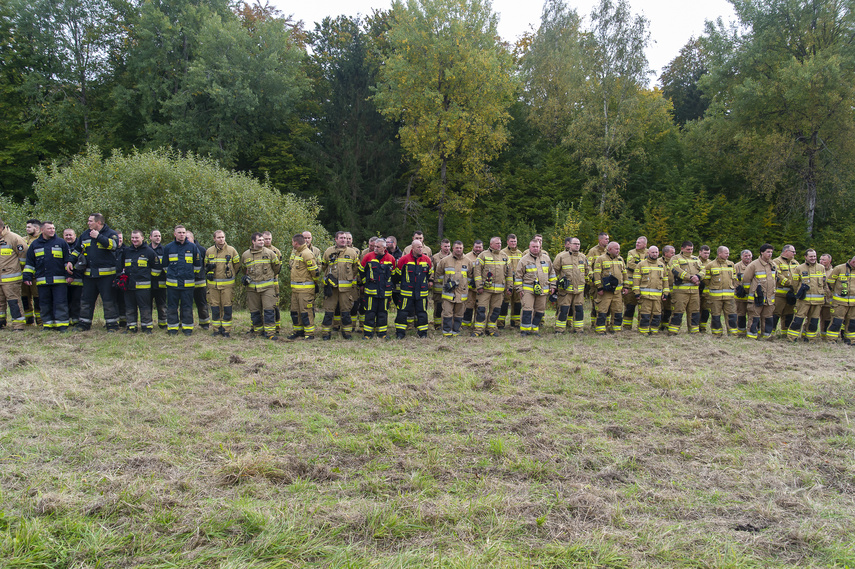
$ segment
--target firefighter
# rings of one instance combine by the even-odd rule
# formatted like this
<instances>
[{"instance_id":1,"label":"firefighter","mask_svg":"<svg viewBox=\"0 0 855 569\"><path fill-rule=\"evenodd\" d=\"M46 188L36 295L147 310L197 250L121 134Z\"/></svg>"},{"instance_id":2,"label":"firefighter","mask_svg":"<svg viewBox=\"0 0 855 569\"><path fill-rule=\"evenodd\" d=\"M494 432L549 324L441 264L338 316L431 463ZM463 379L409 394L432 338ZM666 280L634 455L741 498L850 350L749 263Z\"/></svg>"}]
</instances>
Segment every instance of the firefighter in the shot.
<instances>
[{"instance_id":1,"label":"firefighter","mask_svg":"<svg viewBox=\"0 0 855 569\"><path fill-rule=\"evenodd\" d=\"M660 327L660 331L667 331L670 321L672 313L672 302L673 282L672 265L676 252L675 246L667 245L661 249L661 258L668 272L667 276L670 293L663 295L661 320Z\"/></svg>"},{"instance_id":2,"label":"firefighter","mask_svg":"<svg viewBox=\"0 0 855 569\"><path fill-rule=\"evenodd\" d=\"M792 283L797 301L795 315L788 331L788 339L798 341L802 333L803 326L807 323L807 329L804 334L805 341L816 339L818 334L822 308L825 302L826 282L826 271L824 266L817 262L817 255L815 249L808 249L805 254L805 262L792 271L793 278Z\"/></svg>"},{"instance_id":3,"label":"firefighter","mask_svg":"<svg viewBox=\"0 0 855 569\"><path fill-rule=\"evenodd\" d=\"M466 301L464 305L464 314L462 323L462 327L468 330L472 328L475 309L477 302L477 292L474 279L474 266L478 257L483 251L483 241L477 238L473 244L473 249L465 255L469 265L470 269L468 274L469 278L468 284L469 288Z\"/></svg>"},{"instance_id":4,"label":"firefighter","mask_svg":"<svg viewBox=\"0 0 855 569\"><path fill-rule=\"evenodd\" d=\"M69 327L67 281L69 275L66 268L71 259L70 251L66 242L57 236L53 222L46 221L41 224L41 232L38 238L31 243L27 250L26 263L23 273L23 283L28 287L37 286L39 295L43 329L64 332Z\"/></svg>"},{"instance_id":5,"label":"firefighter","mask_svg":"<svg viewBox=\"0 0 855 569\"><path fill-rule=\"evenodd\" d=\"M320 288L321 279L320 272L315 255L308 246L306 238L303 234L295 234L292 239L292 254L289 260L291 295L290 313L292 321L293 331L288 339L293 340L299 338L313 341L315 328L314 319L314 304L316 295Z\"/></svg>"},{"instance_id":6,"label":"firefighter","mask_svg":"<svg viewBox=\"0 0 855 569\"><path fill-rule=\"evenodd\" d=\"M153 303L156 308L158 327L161 329L167 329L166 302L166 278L165 274L161 269L161 274L152 280L152 291ZM150 232L149 239L149 245L157 255L160 266L164 267L163 258L163 252L164 246L162 242L162 235L159 230L155 229Z\"/></svg>"},{"instance_id":7,"label":"firefighter","mask_svg":"<svg viewBox=\"0 0 855 569\"><path fill-rule=\"evenodd\" d=\"M673 258L671 262L672 284L672 296L673 312L668 328L668 335L675 335L679 333L684 313L687 317L688 333L700 333L700 298L699 287L705 276L704 268L698 257L693 255L693 243L689 241L684 241L681 246L681 253Z\"/></svg>"},{"instance_id":8,"label":"firefighter","mask_svg":"<svg viewBox=\"0 0 855 569\"><path fill-rule=\"evenodd\" d=\"M699 329L700 333L706 333L708 324L710 317L710 295L707 289L707 280L703 279L699 285L700 318ZM711 250L710 245L702 244L698 254L698 258L704 267L710 262Z\"/></svg>"},{"instance_id":9,"label":"firefighter","mask_svg":"<svg viewBox=\"0 0 855 569\"><path fill-rule=\"evenodd\" d=\"M565 250L557 255L553 262L554 269L556 274L557 308L557 315L555 327L556 334L568 331L567 323L568 319L572 313L572 325L568 330L572 333L582 333L584 325L584 293L587 280L591 269L586 256L580 252L581 242L577 237L566 238L564 242Z\"/></svg>"},{"instance_id":10,"label":"firefighter","mask_svg":"<svg viewBox=\"0 0 855 569\"><path fill-rule=\"evenodd\" d=\"M594 302L597 313L597 319L595 323L595 332L599 335L606 335L609 319L611 319L611 326L610 331L614 333L621 331L623 315L623 296L627 294L628 290L625 285L627 277L627 272L624 260L620 255L620 245L614 241L607 244L606 253L596 259L592 268L592 281L596 290Z\"/></svg>"},{"instance_id":11,"label":"firefighter","mask_svg":"<svg viewBox=\"0 0 855 569\"><path fill-rule=\"evenodd\" d=\"M743 284L743 275L745 270L753 259L753 253L748 249L741 251L740 261L734 265L735 304L737 315L737 335L745 337L747 330L747 325L748 303L747 290Z\"/></svg>"},{"instance_id":12,"label":"firefighter","mask_svg":"<svg viewBox=\"0 0 855 569\"><path fill-rule=\"evenodd\" d=\"M512 290L513 281L510 260L501 250L502 246L501 237L495 236L490 239L488 250L484 251L478 256L473 265L475 288L477 295L477 303L473 336L480 336L485 333L489 336L495 336L497 331L497 324L501 311L502 304Z\"/></svg>"},{"instance_id":13,"label":"firefighter","mask_svg":"<svg viewBox=\"0 0 855 569\"><path fill-rule=\"evenodd\" d=\"M635 248L629 251L626 256L626 263L627 275L626 286L632 286L635 267L639 262L647 257L647 245L648 241L645 236L639 236L636 241ZM637 302L635 294L626 294L624 297L624 307L623 328L627 330L632 329Z\"/></svg>"},{"instance_id":14,"label":"firefighter","mask_svg":"<svg viewBox=\"0 0 855 569\"><path fill-rule=\"evenodd\" d=\"M606 253L606 249L610 239L609 234L601 231L598 235L598 244L589 249L586 255L590 267L593 268L594 262L601 256ZM588 290L588 295L591 300L591 327L594 328L597 316L595 302L596 296L597 298L596 289L591 282L589 283Z\"/></svg>"},{"instance_id":15,"label":"firefighter","mask_svg":"<svg viewBox=\"0 0 855 569\"><path fill-rule=\"evenodd\" d=\"M847 319L849 323L843 334L843 339L846 344L851 344L855 336L855 278L852 277L855 270L855 256L845 263L834 267L827 279L827 285L832 294L832 320L828 330L828 338L833 341L837 341L841 332L841 328Z\"/></svg>"},{"instance_id":16,"label":"firefighter","mask_svg":"<svg viewBox=\"0 0 855 569\"><path fill-rule=\"evenodd\" d=\"M432 287L433 317L434 330L442 330L443 294L442 286L443 284L441 280L434 280ZM435 268L440 260L451 254L451 243L449 239L445 238L441 241L439 251L431 257L432 266Z\"/></svg>"},{"instance_id":17,"label":"firefighter","mask_svg":"<svg viewBox=\"0 0 855 569\"><path fill-rule=\"evenodd\" d=\"M428 326L427 305L428 297L432 288L429 283L432 279L432 266L430 257L422 253L423 249L422 241L415 240L406 248L410 251L404 254L398 262L397 275L400 285L400 293L402 297L402 305L397 314L395 322L396 332L396 338L403 339L406 335L409 320L414 320L418 337L423 338L427 337Z\"/></svg>"},{"instance_id":18,"label":"firefighter","mask_svg":"<svg viewBox=\"0 0 855 569\"><path fill-rule=\"evenodd\" d=\"M127 323L127 332L136 333L138 329L147 334L151 334L153 330L152 305L152 285L154 278L160 275L161 269L157 255L151 247L145 243L143 233L137 229L131 232L131 245L123 248L121 259L123 271L127 278L125 289L119 293L124 294Z\"/></svg>"},{"instance_id":19,"label":"firefighter","mask_svg":"<svg viewBox=\"0 0 855 569\"><path fill-rule=\"evenodd\" d=\"M658 334L662 312L661 304L664 297L670 293L669 272L665 262L659 258L659 248L652 245L647 251L645 258L636 263L632 283L632 293L638 305L639 319L638 332L643 335Z\"/></svg>"},{"instance_id":20,"label":"firefighter","mask_svg":"<svg viewBox=\"0 0 855 569\"><path fill-rule=\"evenodd\" d=\"M0 327L6 326L6 313L7 307L11 323L11 330L16 331L22 331L25 326L25 319L21 297L22 283L22 271L26 263L27 245L23 238L9 229L1 219L0 221L0 311Z\"/></svg>"},{"instance_id":21,"label":"firefighter","mask_svg":"<svg viewBox=\"0 0 855 569\"><path fill-rule=\"evenodd\" d=\"M521 336L539 335L539 328L544 315L548 296L555 293L556 277L552 263L548 255L541 252L541 246L538 240L532 239L529 245L528 252L523 255L518 264L514 276L514 286L520 293L522 307L520 324Z\"/></svg>"},{"instance_id":22,"label":"firefighter","mask_svg":"<svg viewBox=\"0 0 855 569\"><path fill-rule=\"evenodd\" d=\"M186 228L182 225L177 225L174 229L174 240L165 246L163 250L163 263L162 267L166 277L167 293L167 333L173 336L178 334L180 329L186 337L192 335L194 326L193 311L193 304L196 278L203 268L198 247L186 239Z\"/></svg>"},{"instance_id":23,"label":"firefighter","mask_svg":"<svg viewBox=\"0 0 855 569\"><path fill-rule=\"evenodd\" d=\"M367 301L365 321L363 328L363 338L370 339L376 334L377 338L386 339L388 327L388 311L389 301L392 295L397 268L395 258L386 251L386 240L379 238L374 242L375 250L364 257L360 263L361 280L364 288Z\"/></svg>"},{"instance_id":24,"label":"firefighter","mask_svg":"<svg viewBox=\"0 0 855 569\"><path fill-rule=\"evenodd\" d=\"M831 292L826 286L825 295L825 301L821 313L821 335L825 340L827 337L827 331L832 319L831 310L832 304L832 297ZM819 262L825 269L827 279L834 267L832 263L832 256L827 253L820 256Z\"/></svg>"},{"instance_id":25,"label":"firefighter","mask_svg":"<svg viewBox=\"0 0 855 569\"><path fill-rule=\"evenodd\" d=\"M521 307L521 302L519 292L514 288L510 296L503 302L497 327L500 330L505 327L508 314L510 313L511 327L519 328ZM509 234L507 237L507 246L501 252L509 258L510 266L512 274L515 273L518 263L524 253L517 248L518 240L516 234Z\"/></svg>"},{"instance_id":26,"label":"firefighter","mask_svg":"<svg viewBox=\"0 0 855 569\"><path fill-rule=\"evenodd\" d=\"M743 273L742 282L747 294L750 323L746 334L749 339L756 339L760 338L771 339L774 330L773 323L777 269L772 260L773 246L767 243L760 247L760 256L749 264Z\"/></svg>"},{"instance_id":27,"label":"firefighter","mask_svg":"<svg viewBox=\"0 0 855 569\"><path fill-rule=\"evenodd\" d=\"M735 298L736 280L734 272L734 263L729 260L729 249L725 246L718 246L717 251L717 257L705 265L705 288L706 304L711 314L711 327L713 335L723 336L722 315L726 316L727 333L732 336L738 335L737 316Z\"/></svg>"},{"instance_id":28,"label":"firefighter","mask_svg":"<svg viewBox=\"0 0 855 569\"><path fill-rule=\"evenodd\" d=\"M260 331L262 337L274 341L280 339L276 333L275 316L275 307L278 303L278 296L275 285L281 270L281 259L273 250L264 247L264 237L262 233L256 232L251 235L251 247L241 255L240 264L245 274L242 281L247 287L247 307L250 313L252 324L251 334ZM307 339L311 339L314 329L312 320L309 325L304 327ZM292 304L299 292L294 290L294 282L292 282ZM309 289L314 297L315 286L313 282ZM311 252L305 250L304 254L311 256ZM292 269L292 280L294 274Z\"/></svg>"},{"instance_id":29,"label":"firefighter","mask_svg":"<svg viewBox=\"0 0 855 569\"><path fill-rule=\"evenodd\" d=\"M420 241L422 244L422 254L427 256L428 258L432 258L433 254L432 250L429 246L425 244L425 240L423 231L419 230L415 230L413 234L413 241ZM412 245L408 245L403 251L404 255L408 254L412 249Z\"/></svg>"},{"instance_id":30,"label":"firefighter","mask_svg":"<svg viewBox=\"0 0 855 569\"><path fill-rule=\"evenodd\" d=\"M67 299L69 314L69 326L76 326L79 321L80 309L80 302L82 293L84 270L74 265L72 273L69 276L71 280L67 280ZM63 230L63 239L69 247L69 251L73 251L77 245L78 240L75 230L71 228L67 228Z\"/></svg>"},{"instance_id":31,"label":"firefighter","mask_svg":"<svg viewBox=\"0 0 855 569\"><path fill-rule=\"evenodd\" d=\"M214 239L214 245L206 250L206 270L207 294L212 318L213 336L220 335L229 338L232 326L233 306L233 296L236 279L241 267L240 255L235 248L226 243L226 234L221 230L216 230L213 235Z\"/></svg>"},{"instance_id":32,"label":"firefighter","mask_svg":"<svg viewBox=\"0 0 855 569\"><path fill-rule=\"evenodd\" d=\"M341 315L341 334L344 339L348 340L352 338L353 326L351 318L351 312L353 304L353 289L358 287L359 265L359 251L347 245L347 233L339 230L335 235L335 245L328 248L323 254L320 268L323 275L324 297L323 303L324 315L322 323L322 340L330 340L336 312Z\"/></svg>"},{"instance_id":33,"label":"firefighter","mask_svg":"<svg viewBox=\"0 0 855 569\"><path fill-rule=\"evenodd\" d=\"M36 325L41 326L42 322L40 316L38 289L36 284L26 285L22 283L21 298L27 325ZM42 222L34 218L26 221L26 235L25 240L28 247L41 236L41 230Z\"/></svg>"},{"instance_id":34,"label":"firefighter","mask_svg":"<svg viewBox=\"0 0 855 569\"><path fill-rule=\"evenodd\" d=\"M72 261L74 265L82 256L86 263L81 301L80 318L77 328L82 331L90 330L97 297L101 297L106 328L108 332L115 332L119 326L119 316L112 285L116 272L116 261L114 253L118 248L118 240L117 233L108 227L102 214L96 213L89 216L88 221L89 229L81 234L77 247L72 253Z\"/></svg>"},{"instance_id":35,"label":"firefighter","mask_svg":"<svg viewBox=\"0 0 855 569\"><path fill-rule=\"evenodd\" d=\"M203 330L209 330L211 322L210 311L207 294L207 284L206 271L203 270L196 274L193 295L200 326ZM202 267L206 267L206 256L207 250L196 242L193 232L187 230L186 235L187 241L195 245L197 248Z\"/></svg>"},{"instance_id":36,"label":"firefighter","mask_svg":"<svg viewBox=\"0 0 855 569\"><path fill-rule=\"evenodd\" d=\"M274 308L275 316L275 327L277 335L281 329L281 312L279 304L280 294L280 289L279 274L278 272L274 286L274 291L278 302ZM282 260L282 254L280 250L272 244L272 233L269 231L263 231L262 235L264 239L264 247L274 252L281 264ZM309 237L309 243L311 243L311 233L307 231L303 233L304 237L307 233ZM315 260L319 262L320 256L320 251ZM313 247L313 252L316 250Z\"/></svg>"},{"instance_id":37,"label":"firefighter","mask_svg":"<svg viewBox=\"0 0 855 569\"><path fill-rule=\"evenodd\" d=\"M780 335L787 335L794 316L796 300L793 284L793 274L800 264L794 259L796 251L794 245L784 245L781 255L772 261L776 268L776 275L778 280L775 292L775 308L773 316L773 332L778 329L778 323L781 322Z\"/></svg>"},{"instance_id":38,"label":"firefighter","mask_svg":"<svg viewBox=\"0 0 855 569\"><path fill-rule=\"evenodd\" d=\"M451 254L441 259L435 266L434 271L433 284L439 283L442 291L442 329L444 337L458 336L463 321L464 305L467 299L469 275L472 268L463 252L463 242L455 241L451 249Z\"/></svg>"}]
</instances>

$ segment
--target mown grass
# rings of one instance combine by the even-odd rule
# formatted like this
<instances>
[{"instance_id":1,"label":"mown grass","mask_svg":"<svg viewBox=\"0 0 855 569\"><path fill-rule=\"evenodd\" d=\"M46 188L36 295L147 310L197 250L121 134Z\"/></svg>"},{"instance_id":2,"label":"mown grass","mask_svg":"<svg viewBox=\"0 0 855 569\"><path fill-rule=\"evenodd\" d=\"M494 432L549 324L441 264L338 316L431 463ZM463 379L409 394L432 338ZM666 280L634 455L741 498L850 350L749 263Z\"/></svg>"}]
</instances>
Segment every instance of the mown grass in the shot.
<instances>
[{"instance_id":1,"label":"mown grass","mask_svg":"<svg viewBox=\"0 0 855 569\"><path fill-rule=\"evenodd\" d=\"M191 339L112 335L97 331L62 336L35 332L0 334L0 566L5 567L718 567L855 567L855 395L851 349L841 345L772 343L704 337L642 338L633 333L607 337L469 338L392 341L270 342L240 338L228 340L196 334Z\"/></svg>"}]
</instances>

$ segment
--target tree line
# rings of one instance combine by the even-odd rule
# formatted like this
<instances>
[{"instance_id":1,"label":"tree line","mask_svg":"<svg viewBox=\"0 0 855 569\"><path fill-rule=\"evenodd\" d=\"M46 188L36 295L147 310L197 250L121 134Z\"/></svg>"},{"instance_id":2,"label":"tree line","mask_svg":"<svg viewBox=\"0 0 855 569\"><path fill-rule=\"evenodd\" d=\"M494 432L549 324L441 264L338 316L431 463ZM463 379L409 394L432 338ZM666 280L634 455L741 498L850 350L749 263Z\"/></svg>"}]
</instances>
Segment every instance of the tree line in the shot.
<instances>
[{"instance_id":1,"label":"tree line","mask_svg":"<svg viewBox=\"0 0 855 569\"><path fill-rule=\"evenodd\" d=\"M443 236L469 241L497 234L544 234L546 250L561 250L564 236L574 234L591 244L605 230L627 246L643 233L654 243L725 243L733 249L755 248L765 241L814 247L839 259L851 255L855 142L855 21L853 0L731 0L738 20L709 22L704 33L686 44L656 79L643 53L650 40L649 23L624 0L602 0L585 18L562 0L546 0L538 29L510 43L497 36L497 16L488 0L402 0L364 17L328 17L310 27L266 5L209 0L1 0L0 11L0 206L51 212L52 203L37 203L66 167L89 165L91 178L105 177L111 154L147 167L181 155L199 156L305 201L327 230L349 229L358 243L379 232L405 235L422 228L430 244ZM214 183L190 190L195 201L206 191L223 193L211 201L239 214L256 205ZM185 187L179 184L170 197L181 200ZM93 199L91 188L68 187ZM144 191L158 191L154 181Z\"/></svg>"}]
</instances>

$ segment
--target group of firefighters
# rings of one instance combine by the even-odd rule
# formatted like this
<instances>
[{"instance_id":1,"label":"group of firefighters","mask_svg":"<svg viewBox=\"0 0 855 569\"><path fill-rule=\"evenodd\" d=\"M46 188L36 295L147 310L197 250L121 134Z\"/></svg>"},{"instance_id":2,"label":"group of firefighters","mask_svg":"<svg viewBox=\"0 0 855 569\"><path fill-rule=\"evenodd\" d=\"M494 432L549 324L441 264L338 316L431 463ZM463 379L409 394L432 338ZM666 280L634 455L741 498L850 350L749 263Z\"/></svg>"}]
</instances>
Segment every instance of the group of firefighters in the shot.
<instances>
[{"instance_id":1,"label":"group of firefighters","mask_svg":"<svg viewBox=\"0 0 855 569\"><path fill-rule=\"evenodd\" d=\"M14 233L0 219L0 326L22 331L28 322L59 331L91 328L96 299L101 298L107 331L153 332L155 308L159 326L171 334L193 334L195 304L200 326L216 335L231 336L233 290L239 282L245 286L252 333L277 341L280 329L279 274L286 261L290 272L291 339L315 339L315 303L321 297L321 338L328 341L336 330L347 340L359 331L364 338L389 336L389 308L395 305L394 335L403 339L412 327L418 337L426 337L430 328L429 303L433 304L433 327L449 338L463 333L492 336L505 327L518 328L522 336L539 335L548 303L556 307L555 333L581 333L585 326L585 300L590 302L591 327L596 335L631 330L637 315L639 334L679 333L685 318L688 332L724 335L769 338L779 333L792 340L824 338L849 344L855 337L855 291L848 290L855 259L833 267L830 256L808 249L800 263L791 244L773 259L773 245L761 245L757 259L750 250L742 251L738 263L731 262L729 248L701 246L696 256L692 242L683 242L680 248L648 246L646 237L638 237L634 248L622 257L619 244L600 232L597 245L583 255L579 238L566 238L565 249L553 258L542 248L542 237L537 235L520 251L516 235L508 235L505 248L500 237L476 241L467 253L462 242L443 239L438 252L432 253L419 230L403 251L394 237L371 239L366 250L354 249L350 232L337 231L334 244L323 252L313 245L310 231L292 236L290 258L284 260L269 231L251 235L251 247L241 254L227 243L224 231L214 232L214 245L205 250L181 224L173 229L174 241L163 245L160 231L132 231L129 244L96 213L88 217L88 229L79 236L70 228L57 237L54 223L30 219L26 239Z\"/></svg>"}]
</instances>

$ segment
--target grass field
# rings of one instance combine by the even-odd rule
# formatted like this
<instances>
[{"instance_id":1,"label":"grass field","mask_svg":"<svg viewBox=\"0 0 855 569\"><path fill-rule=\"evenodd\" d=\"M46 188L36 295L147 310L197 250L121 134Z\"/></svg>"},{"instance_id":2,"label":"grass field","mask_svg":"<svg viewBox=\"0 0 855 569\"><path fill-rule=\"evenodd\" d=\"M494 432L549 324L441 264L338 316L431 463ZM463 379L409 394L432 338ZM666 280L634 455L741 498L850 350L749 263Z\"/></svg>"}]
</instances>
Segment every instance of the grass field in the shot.
<instances>
[{"instance_id":1,"label":"grass field","mask_svg":"<svg viewBox=\"0 0 855 569\"><path fill-rule=\"evenodd\" d=\"M855 567L855 357L847 345L797 344L681 336L641 338L635 332L601 338L591 336L470 338L384 341L279 342L233 338L109 335L101 331L62 335L0 332L0 567L543 567Z\"/></svg>"}]
</instances>

